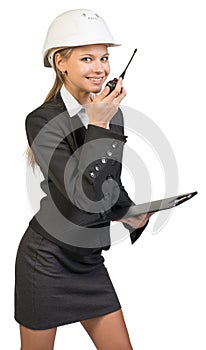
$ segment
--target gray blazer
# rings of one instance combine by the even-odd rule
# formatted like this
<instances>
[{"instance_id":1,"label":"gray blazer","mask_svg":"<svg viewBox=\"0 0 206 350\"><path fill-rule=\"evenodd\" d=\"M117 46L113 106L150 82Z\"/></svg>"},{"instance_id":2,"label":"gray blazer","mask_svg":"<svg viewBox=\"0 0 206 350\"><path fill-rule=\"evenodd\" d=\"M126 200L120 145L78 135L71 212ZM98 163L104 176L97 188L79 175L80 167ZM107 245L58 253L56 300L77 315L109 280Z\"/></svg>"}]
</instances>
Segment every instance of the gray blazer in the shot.
<instances>
[{"instance_id":1,"label":"gray blazer","mask_svg":"<svg viewBox=\"0 0 206 350\"><path fill-rule=\"evenodd\" d=\"M41 188L45 192L45 196L41 201L39 210L29 223L32 228L48 239L67 249L76 257L84 256L98 249L108 250L111 244L110 237L110 220L106 221L107 215L118 208L127 211L130 206L134 204L125 190L121 182L122 159L123 149L127 138L124 134L123 117L120 108L110 122L110 129L106 129L90 124L86 129L78 115L70 118L60 94L56 96L33 111L26 117L26 130L28 141L36 160L45 178L41 183ZM133 243L139 238L145 227L135 230L131 226L124 224L130 233L131 242Z\"/></svg>"}]
</instances>

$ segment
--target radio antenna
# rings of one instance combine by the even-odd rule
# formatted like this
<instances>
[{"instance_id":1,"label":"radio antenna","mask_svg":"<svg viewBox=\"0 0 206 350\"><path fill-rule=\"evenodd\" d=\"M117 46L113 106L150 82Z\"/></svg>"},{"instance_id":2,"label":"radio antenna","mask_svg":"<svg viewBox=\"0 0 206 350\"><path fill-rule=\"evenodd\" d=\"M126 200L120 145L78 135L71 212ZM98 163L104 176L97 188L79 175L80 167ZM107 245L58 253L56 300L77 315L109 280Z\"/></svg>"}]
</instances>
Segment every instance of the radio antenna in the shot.
<instances>
[{"instance_id":1,"label":"radio antenna","mask_svg":"<svg viewBox=\"0 0 206 350\"><path fill-rule=\"evenodd\" d=\"M137 51L137 47L134 51L132 56L130 60L122 74L120 76L123 80L126 72L126 71L132 60Z\"/></svg>"}]
</instances>

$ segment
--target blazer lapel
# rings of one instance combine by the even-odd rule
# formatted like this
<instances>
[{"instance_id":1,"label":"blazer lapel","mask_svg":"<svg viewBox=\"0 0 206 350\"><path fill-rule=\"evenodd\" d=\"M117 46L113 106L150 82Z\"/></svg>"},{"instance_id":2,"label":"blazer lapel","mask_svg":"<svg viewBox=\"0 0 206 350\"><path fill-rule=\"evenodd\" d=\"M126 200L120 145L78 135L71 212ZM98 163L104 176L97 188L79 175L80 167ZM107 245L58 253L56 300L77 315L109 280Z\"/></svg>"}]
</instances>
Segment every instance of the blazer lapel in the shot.
<instances>
[{"instance_id":1,"label":"blazer lapel","mask_svg":"<svg viewBox=\"0 0 206 350\"><path fill-rule=\"evenodd\" d=\"M67 139L72 150L74 152L76 151L83 145L86 131L86 129L80 118L77 114L72 117L71 118L68 112L61 96L59 92L55 97L54 100L55 105L58 111L58 113L64 112L66 116L67 118L68 116L68 128L69 132L67 136ZM78 152L76 152L77 158L78 156Z\"/></svg>"}]
</instances>

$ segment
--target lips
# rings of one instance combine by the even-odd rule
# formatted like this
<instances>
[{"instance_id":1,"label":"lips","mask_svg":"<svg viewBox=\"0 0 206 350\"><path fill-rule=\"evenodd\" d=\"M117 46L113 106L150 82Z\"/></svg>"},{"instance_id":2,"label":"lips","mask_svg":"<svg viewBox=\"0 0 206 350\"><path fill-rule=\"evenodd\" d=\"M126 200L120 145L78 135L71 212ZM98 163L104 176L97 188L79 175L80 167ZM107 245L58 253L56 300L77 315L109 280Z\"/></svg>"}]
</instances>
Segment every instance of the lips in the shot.
<instances>
[{"instance_id":1,"label":"lips","mask_svg":"<svg viewBox=\"0 0 206 350\"><path fill-rule=\"evenodd\" d=\"M97 84L103 83L104 79L104 77L87 77L87 79L94 83L99 83Z\"/></svg>"}]
</instances>

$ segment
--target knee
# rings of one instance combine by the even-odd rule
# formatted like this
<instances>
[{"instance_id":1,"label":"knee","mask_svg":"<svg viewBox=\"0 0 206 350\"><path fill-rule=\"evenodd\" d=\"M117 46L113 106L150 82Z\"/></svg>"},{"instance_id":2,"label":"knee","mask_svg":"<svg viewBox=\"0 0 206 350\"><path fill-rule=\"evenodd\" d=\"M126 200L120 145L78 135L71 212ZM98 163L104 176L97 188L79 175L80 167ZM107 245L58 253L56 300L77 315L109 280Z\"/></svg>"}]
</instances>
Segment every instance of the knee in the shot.
<instances>
[{"instance_id":1,"label":"knee","mask_svg":"<svg viewBox=\"0 0 206 350\"><path fill-rule=\"evenodd\" d=\"M125 341L122 342L113 348L111 349L116 350L133 350L133 348L130 342L130 341L125 340Z\"/></svg>"}]
</instances>

